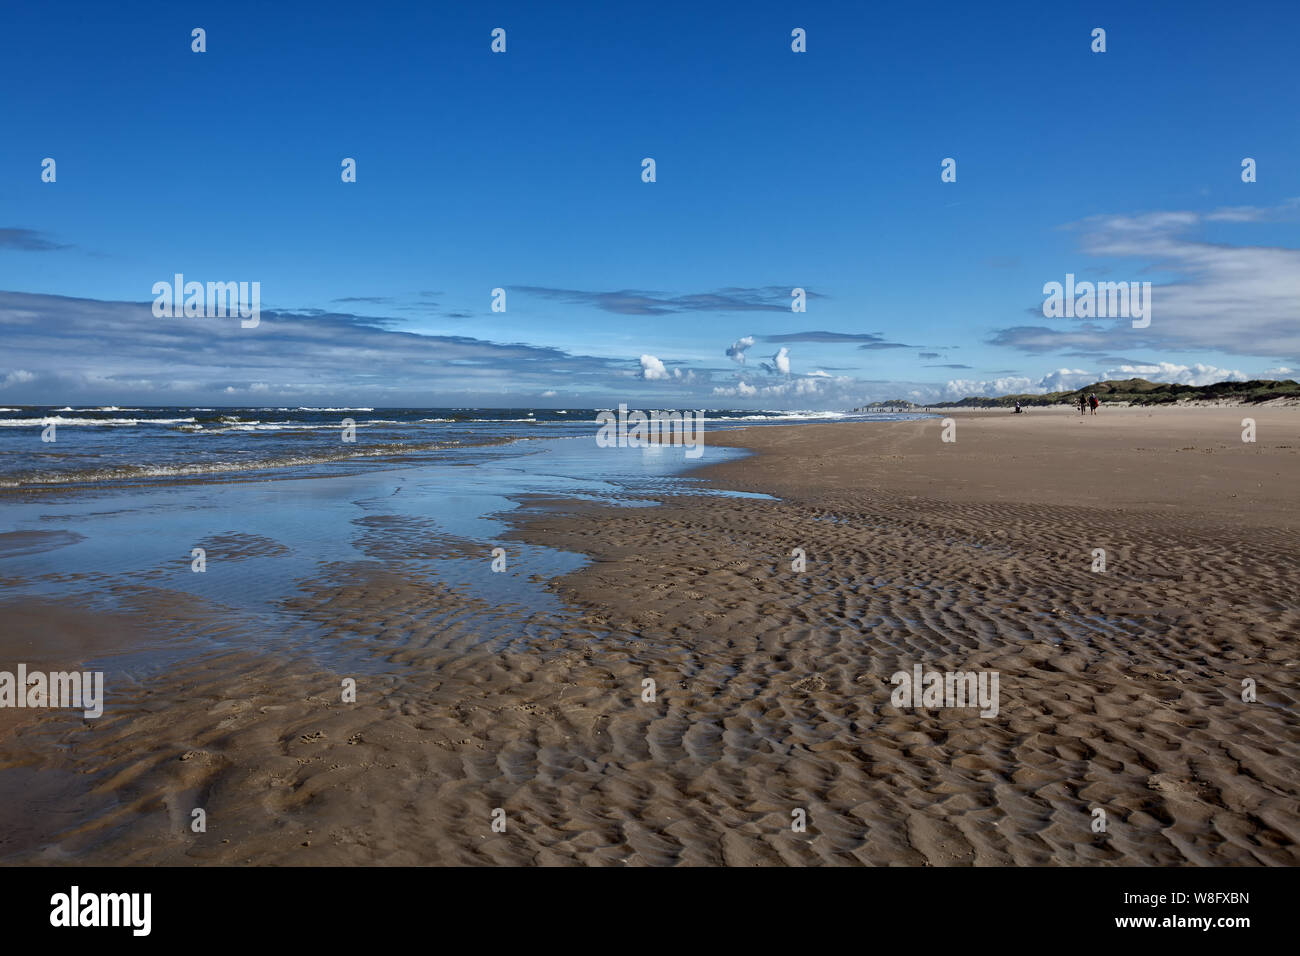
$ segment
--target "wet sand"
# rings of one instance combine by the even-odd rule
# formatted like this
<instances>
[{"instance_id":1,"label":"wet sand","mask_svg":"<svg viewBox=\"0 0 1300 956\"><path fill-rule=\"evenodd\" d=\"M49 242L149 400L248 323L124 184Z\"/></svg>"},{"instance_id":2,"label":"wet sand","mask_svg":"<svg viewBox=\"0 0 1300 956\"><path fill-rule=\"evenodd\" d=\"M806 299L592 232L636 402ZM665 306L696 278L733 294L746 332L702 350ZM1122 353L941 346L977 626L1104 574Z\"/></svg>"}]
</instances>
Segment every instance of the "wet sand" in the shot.
<instances>
[{"instance_id":1,"label":"wet sand","mask_svg":"<svg viewBox=\"0 0 1300 956\"><path fill-rule=\"evenodd\" d=\"M282 602L302 630L372 663L347 672L285 648L228 646L141 681L108 668L109 707L98 721L46 711L0 740L0 860L9 863L190 864L454 864L1293 865L1300 861L1300 719L1296 718L1300 568L1300 414L1289 408L1104 409L1095 417L1060 411L954 413L956 442L941 442L941 421L764 427L707 436L757 453L697 473L722 486L781 500L678 496L655 508L618 508L546 495L511 515L515 540L589 555L586 568L551 579L556 608L503 610L481 596L381 562L333 563ZM936 670L997 671L1001 682L997 717L966 709L894 707L890 676L915 664ZM106 633L127 624L141 639L198 639L229 626L216 609L158 594L143 596L130 623L100 615ZM31 640L62 632L74 658L79 621L56 619L34 604L6 610L1 662L29 659ZM364 529L377 556L429 546L378 523ZM252 527L233 529L264 552L277 544ZM1241 442L1242 417L1257 420L1257 442ZM340 700L347 677L357 680L357 703ZM193 809L206 811L206 833L191 830ZM1242 702L1242 680L1255 681L1257 701ZM1093 571L1096 548L1106 550L1106 571ZM806 569L791 569L794 548L806 553Z\"/></svg>"}]
</instances>

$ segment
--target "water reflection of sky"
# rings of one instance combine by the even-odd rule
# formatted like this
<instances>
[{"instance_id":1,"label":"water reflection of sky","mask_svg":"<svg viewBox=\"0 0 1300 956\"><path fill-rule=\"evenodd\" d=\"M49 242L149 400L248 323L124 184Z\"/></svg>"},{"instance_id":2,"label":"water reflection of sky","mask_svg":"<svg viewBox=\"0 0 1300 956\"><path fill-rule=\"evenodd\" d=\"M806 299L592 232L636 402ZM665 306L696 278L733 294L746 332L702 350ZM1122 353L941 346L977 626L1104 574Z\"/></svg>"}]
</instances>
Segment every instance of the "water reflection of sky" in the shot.
<instances>
[{"instance_id":1,"label":"water reflection of sky","mask_svg":"<svg viewBox=\"0 0 1300 956\"><path fill-rule=\"evenodd\" d=\"M230 641L247 642L250 632L269 645L295 624L280 603L326 571L346 565L381 567L430 578L482 599L504 616L560 612L559 600L542 586L544 580L580 567L583 557L504 538L511 527L503 517L530 496L552 496L638 507L654 506L638 496L664 497L680 493L734 495L682 474L686 467L734 459L745 452L706 446L702 458L687 460L681 447L634 449L598 448L590 436L522 442L448 456L446 464L406 465L323 478L265 478L237 481L83 488L75 492L0 501L0 532L41 532L35 552L29 538L11 555L0 551L0 600L36 595L83 601L109 609L142 586L198 596L230 618ZM210 539L232 534L247 536L269 554L223 555L221 546L210 548L204 573L191 571L191 549ZM506 572L491 572L493 547L506 549Z\"/></svg>"}]
</instances>

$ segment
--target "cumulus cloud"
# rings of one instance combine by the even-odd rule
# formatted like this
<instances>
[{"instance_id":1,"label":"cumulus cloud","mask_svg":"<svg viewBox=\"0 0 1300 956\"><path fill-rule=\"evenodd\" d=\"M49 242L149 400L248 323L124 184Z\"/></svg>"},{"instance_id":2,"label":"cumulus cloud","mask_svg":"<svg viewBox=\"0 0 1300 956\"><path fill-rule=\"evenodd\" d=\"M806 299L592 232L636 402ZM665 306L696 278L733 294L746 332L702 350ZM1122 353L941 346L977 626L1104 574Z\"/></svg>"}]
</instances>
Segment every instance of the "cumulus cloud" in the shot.
<instances>
[{"instance_id":1,"label":"cumulus cloud","mask_svg":"<svg viewBox=\"0 0 1300 956\"><path fill-rule=\"evenodd\" d=\"M735 386L717 386L713 388L713 395L724 397L752 397L759 396L776 400L794 397L803 399L818 398L833 398L845 404L857 404L848 397L848 390L861 384L847 376L833 379L824 372L766 385L754 386L741 381ZM841 389L832 395L829 389L832 383Z\"/></svg>"},{"instance_id":2,"label":"cumulus cloud","mask_svg":"<svg viewBox=\"0 0 1300 956\"><path fill-rule=\"evenodd\" d=\"M1048 391L1031 378L1020 376L1010 376L988 380L950 379L940 390L939 397L943 400L957 400L971 396L992 396L1008 394L1039 393Z\"/></svg>"},{"instance_id":3,"label":"cumulus cloud","mask_svg":"<svg viewBox=\"0 0 1300 956\"><path fill-rule=\"evenodd\" d=\"M1198 363L1190 366L1162 362L1154 364L1122 365L1105 373L1103 380L1121 380L1131 378L1143 378L1153 382L1199 386L1225 381L1246 381L1247 377L1241 371L1225 369Z\"/></svg>"},{"instance_id":4,"label":"cumulus cloud","mask_svg":"<svg viewBox=\"0 0 1300 956\"><path fill-rule=\"evenodd\" d=\"M1075 390L1095 382L1143 378L1151 382L1200 386L1225 381L1244 381L1248 378L1238 370L1226 369L1204 364L1182 365L1166 362L1141 364L1121 364L1100 373L1083 369L1060 368L1035 380L1031 377L1014 375L986 380L955 379L946 383L937 395L931 395L932 400L958 400L970 396L997 396L1009 394L1041 394Z\"/></svg>"},{"instance_id":5,"label":"cumulus cloud","mask_svg":"<svg viewBox=\"0 0 1300 956\"><path fill-rule=\"evenodd\" d=\"M1060 368L1037 379L1028 376L1010 375L984 380L958 379L950 380L936 393L929 396L934 401L951 401L973 396L984 396L991 397L1010 394L1043 394L1060 391L1070 391L1099 380L1103 377L1089 370Z\"/></svg>"},{"instance_id":6,"label":"cumulus cloud","mask_svg":"<svg viewBox=\"0 0 1300 956\"><path fill-rule=\"evenodd\" d=\"M730 347L726 351L726 355L731 358L738 364L745 364L746 357L745 354L748 349L754 346L755 340L753 336L745 336L738 340Z\"/></svg>"},{"instance_id":7,"label":"cumulus cloud","mask_svg":"<svg viewBox=\"0 0 1300 956\"><path fill-rule=\"evenodd\" d=\"M1091 371L1078 369L1061 368L1047 374L1033 387L1042 392L1070 391L1097 381L1102 377Z\"/></svg>"},{"instance_id":8,"label":"cumulus cloud","mask_svg":"<svg viewBox=\"0 0 1300 956\"><path fill-rule=\"evenodd\" d=\"M793 386L795 395L814 395L820 393L824 384L822 380L814 377L809 377L805 378L799 378L788 384Z\"/></svg>"},{"instance_id":9,"label":"cumulus cloud","mask_svg":"<svg viewBox=\"0 0 1300 956\"><path fill-rule=\"evenodd\" d=\"M790 373L789 348L781 347L773 356L771 365L764 364L765 368L772 370L780 374L789 375Z\"/></svg>"},{"instance_id":10,"label":"cumulus cloud","mask_svg":"<svg viewBox=\"0 0 1300 956\"><path fill-rule=\"evenodd\" d=\"M661 360L652 355L644 354L639 358L642 369L642 377L647 381L668 379L670 375Z\"/></svg>"}]
</instances>

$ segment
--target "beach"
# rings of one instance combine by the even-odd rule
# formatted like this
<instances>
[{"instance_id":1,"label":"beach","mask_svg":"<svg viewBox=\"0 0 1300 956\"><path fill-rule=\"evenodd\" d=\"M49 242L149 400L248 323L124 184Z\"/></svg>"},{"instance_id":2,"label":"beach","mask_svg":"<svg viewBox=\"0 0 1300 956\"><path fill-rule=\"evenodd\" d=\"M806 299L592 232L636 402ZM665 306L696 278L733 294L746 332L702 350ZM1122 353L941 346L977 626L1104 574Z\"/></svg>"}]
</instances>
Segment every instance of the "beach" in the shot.
<instances>
[{"instance_id":1,"label":"beach","mask_svg":"<svg viewBox=\"0 0 1300 956\"><path fill-rule=\"evenodd\" d=\"M58 491L22 506L85 512L85 521L19 530L3 544L24 561L46 555L39 574L6 561L2 666L101 667L108 699L98 720L67 710L0 710L0 863L134 865L1294 865L1300 861L1300 737L1297 626L1300 621L1300 411L1293 407L1103 408L1095 417L1062 408L952 412L918 420L807 423L709 431L702 465L683 474L668 449L654 480L613 481L597 462L582 472L542 467L509 484L513 459L476 485L463 461L454 484L419 467L287 480L136 488L130 501ZM895 705L895 674L926 671L997 674L997 708ZM109 575L116 557L159 548L129 579ZM49 556L76 547L89 563L60 570ZM188 545L202 542L210 570L192 573ZM490 570L494 547L506 553L506 573ZM1255 421L1255 441L1243 442L1243 417Z\"/></svg>"}]
</instances>

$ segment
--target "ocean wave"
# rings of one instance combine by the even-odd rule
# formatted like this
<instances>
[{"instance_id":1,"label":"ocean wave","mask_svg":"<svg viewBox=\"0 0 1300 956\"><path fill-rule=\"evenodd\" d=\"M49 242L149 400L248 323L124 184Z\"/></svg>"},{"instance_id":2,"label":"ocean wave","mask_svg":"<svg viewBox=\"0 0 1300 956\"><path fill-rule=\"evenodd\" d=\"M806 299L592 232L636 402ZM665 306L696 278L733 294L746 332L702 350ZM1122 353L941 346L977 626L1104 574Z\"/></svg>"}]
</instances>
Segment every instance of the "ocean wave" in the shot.
<instances>
[{"instance_id":1,"label":"ocean wave","mask_svg":"<svg viewBox=\"0 0 1300 956\"><path fill-rule=\"evenodd\" d=\"M434 451L454 447L466 447L455 441L444 441L413 444L387 444L336 452L286 456L242 462L225 461L160 465L126 465L67 472L21 475L0 481L0 488L23 488L46 485L61 485L77 483L97 483L146 479L198 477L202 476L272 470L325 464L361 458L380 457ZM497 444L501 442L484 442L476 444Z\"/></svg>"},{"instance_id":2,"label":"ocean wave","mask_svg":"<svg viewBox=\"0 0 1300 956\"><path fill-rule=\"evenodd\" d=\"M266 423L255 422L251 423L237 423L214 428L203 429L206 434L222 434L236 432L285 431L290 430L302 431L321 430L339 430L342 426L280 423Z\"/></svg>"},{"instance_id":3,"label":"ocean wave","mask_svg":"<svg viewBox=\"0 0 1300 956\"><path fill-rule=\"evenodd\" d=\"M846 413L835 411L813 411L761 411L740 415L730 415L713 418L706 418L705 421L751 421L804 420L838 419L846 417Z\"/></svg>"},{"instance_id":4,"label":"ocean wave","mask_svg":"<svg viewBox=\"0 0 1300 956\"><path fill-rule=\"evenodd\" d=\"M275 422L252 421L248 422L234 421L226 422L224 419L219 427L210 427L200 429L206 434L218 434L238 432L288 431L342 430L345 426L341 423L312 423L287 421ZM386 425L410 425L414 423L387 420L354 422L356 428Z\"/></svg>"},{"instance_id":5,"label":"ocean wave","mask_svg":"<svg viewBox=\"0 0 1300 956\"><path fill-rule=\"evenodd\" d=\"M103 412L136 411L144 410L142 408L130 407L125 408L116 406L101 406L97 407L91 406L76 407L66 406L56 411L65 412L79 411L88 412L94 411Z\"/></svg>"},{"instance_id":6,"label":"ocean wave","mask_svg":"<svg viewBox=\"0 0 1300 956\"><path fill-rule=\"evenodd\" d=\"M539 424L547 424L544 422L540 422L535 418L510 419L494 418L473 418L456 417L448 418L417 419L416 424L452 423L465 425L474 424L509 424L516 423ZM568 424L559 422L552 422L551 424Z\"/></svg>"},{"instance_id":7,"label":"ocean wave","mask_svg":"<svg viewBox=\"0 0 1300 956\"><path fill-rule=\"evenodd\" d=\"M38 416L22 419L0 419L0 427L36 427L50 424L66 426L124 426L178 424L195 422L196 418L146 419L111 419L65 418L59 414L51 416Z\"/></svg>"}]
</instances>

